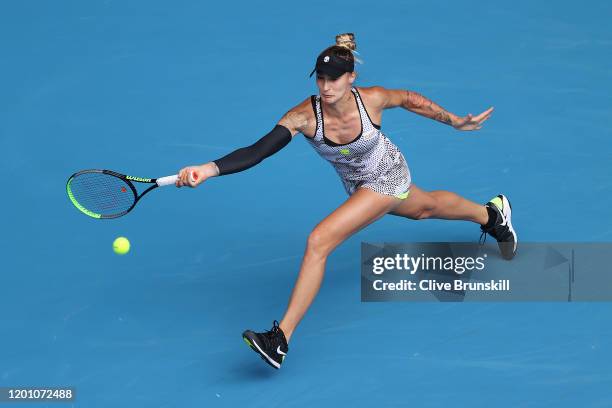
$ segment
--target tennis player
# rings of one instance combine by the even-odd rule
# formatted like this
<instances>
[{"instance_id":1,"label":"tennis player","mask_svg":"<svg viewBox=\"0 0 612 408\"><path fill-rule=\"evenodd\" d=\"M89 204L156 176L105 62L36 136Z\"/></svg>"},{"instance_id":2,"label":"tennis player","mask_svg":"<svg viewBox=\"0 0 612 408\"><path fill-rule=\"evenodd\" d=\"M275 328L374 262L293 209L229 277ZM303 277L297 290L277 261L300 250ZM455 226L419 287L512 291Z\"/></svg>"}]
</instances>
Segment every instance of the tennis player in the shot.
<instances>
[{"instance_id":1,"label":"tennis player","mask_svg":"<svg viewBox=\"0 0 612 408\"><path fill-rule=\"evenodd\" d=\"M288 351L288 344L298 324L315 298L322 282L327 258L335 248L353 234L387 214L418 220L431 218L470 221L480 225L483 238L488 234L497 239L503 258L513 259L517 248L517 237L511 222L511 206L506 196L500 194L482 206L449 191L425 191L413 184L406 160L396 145L391 142L381 130L382 113L386 109L399 107L464 131L479 130L492 113L492 107L477 115L457 116L416 92L407 90L391 90L380 87L355 87L355 39L352 32L336 36L336 44L327 48L318 56L311 77L315 72L319 95L309 97L286 113L269 133L250 146L239 149L217 160L198 166L190 166L180 170L177 186L195 187L209 178L244 171L279 151L289 143L296 134L301 133L321 157L332 164L340 177L349 198L316 226L309 235L299 274L286 311L280 323L275 320L272 329L264 332L245 331L242 336L246 343L274 368L279 369ZM193 171L197 173L197 182L187 176Z\"/></svg>"}]
</instances>

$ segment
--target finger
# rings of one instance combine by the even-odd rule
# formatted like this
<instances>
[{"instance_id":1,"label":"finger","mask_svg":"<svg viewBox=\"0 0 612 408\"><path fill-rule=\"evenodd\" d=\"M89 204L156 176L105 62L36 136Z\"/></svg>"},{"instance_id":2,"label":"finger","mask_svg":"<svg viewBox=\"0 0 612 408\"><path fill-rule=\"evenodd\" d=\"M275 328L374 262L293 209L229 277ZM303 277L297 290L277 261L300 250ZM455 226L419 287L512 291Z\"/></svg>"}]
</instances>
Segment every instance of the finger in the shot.
<instances>
[{"instance_id":1,"label":"finger","mask_svg":"<svg viewBox=\"0 0 612 408\"><path fill-rule=\"evenodd\" d=\"M486 116L481 118L477 121L479 124L484 122L484 121L488 120L491 115L489 114L490 115L486 115Z\"/></svg>"},{"instance_id":2,"label":"finger","mask_svg":"<svg viewBox=\"0 0 612 408\"><path fill-rule=\"evenodd\" d=\"M188 185L187 175L188 169L189 168L184 168L181 174L181 181L183 185Z\"/></svg>"},{"instance_id":3,"label":"finger","mask_svg":"<svg viewBox=\"0 0 612 408\"><path fill-rule=\"evenodd\" d=\"M491 114L493 110L493 107L490 107L490 108L486 110L477 116L478 117L482 117L487 116Z\"/></svg>"},{"instance_id":4,"label":"finger","mask_svg":"<svg viewBox=\"0 0 612 408\"><path fill-rule=\"evenodd\" d=\"M495 108L491 107L490 108L486 110L479 115L478 116L479 118L486 117L488 118L490 116L494 109Z\"/></svg>"},{"instance_id":5,"label":"finger","mask_svg":"<svg viewBox=\"0 0 612 408\"><path fill-rule=\"evenodd\" d=\"M474 118L474 122L481 123L488 119L489 118L491 114L490 113L488 114L483 113Z\"/></svg>"},{"instance_id":6,"label":"finger","mask_svg":"<svg viewBox=\"0 0 612 408\"><path fill-rule=\"evenodd\" d=\"M485 117L486 115L487 117L487 113L485 112L483 112L479 115L474 116L474 120L477 121L478 121Z\"/></svg>"}]
</instances>

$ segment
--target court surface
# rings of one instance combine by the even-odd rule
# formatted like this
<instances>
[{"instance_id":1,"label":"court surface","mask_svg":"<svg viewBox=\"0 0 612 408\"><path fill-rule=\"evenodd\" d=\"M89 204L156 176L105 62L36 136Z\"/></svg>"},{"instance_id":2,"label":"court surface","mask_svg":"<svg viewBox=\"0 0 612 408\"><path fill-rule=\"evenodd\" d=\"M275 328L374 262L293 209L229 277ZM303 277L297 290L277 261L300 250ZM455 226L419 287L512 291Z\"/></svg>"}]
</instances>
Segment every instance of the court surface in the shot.
<instances>
[{"instance_id":1,"label":"court surface","mask_svg":"<svg viewBox=\"0 0 612 408\"><path fill-rule=\"evenodd\" d=\"M318 90L308 76L317 55L339 32L355 31L362 60L357 85L415 89L456 114L478 113L493 105L496 111L480 132L462 133L402 110L385 112L382 130L404 151L415 183L426 190L449 189L480 203L503 191L512 200L516 229L522 241L611 241L612 159L611 103L612 9L609 2L479 2L313 1L297 3L274 0L265 2L115 1L4 2L0 10L0 169L5 182L1 201L0 386L74 386L79 407L296 407L329 406L611 407L612 305L603 303L438 303L361 304L359 292L359 250L361 241L477 241L478 226L448 221L414 221L388 216L352 237L330 257L323 289L292 340L288 357L280 372L267 367L240 339L243 329L266 329L283 314L311 228L347 198L331 166L321 160L300 135L281 152L247 172L211 180L196 190L169 188L152 193L128 216L108 223L87 218L72 207L63 190L68 175L83 168L108 168L147 178L173 174L182 166L210 161L254 141L271 129L284 112ZM121 234L132 240L132 252L123 258L112 254L111 241Z\"/></svg>"}]
</instances>

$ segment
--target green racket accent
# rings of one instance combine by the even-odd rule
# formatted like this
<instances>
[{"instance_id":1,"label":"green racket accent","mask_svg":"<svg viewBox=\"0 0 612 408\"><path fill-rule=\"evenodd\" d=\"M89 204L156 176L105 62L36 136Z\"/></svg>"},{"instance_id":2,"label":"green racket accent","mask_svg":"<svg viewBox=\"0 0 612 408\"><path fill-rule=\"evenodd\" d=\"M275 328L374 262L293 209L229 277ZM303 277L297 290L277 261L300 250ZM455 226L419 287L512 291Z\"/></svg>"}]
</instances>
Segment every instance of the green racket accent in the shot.
<instances>
[{"instance_id":1,"label":"green racket accent","mask_svg":"<svg viewBox=\"0 0 612 408\"><path fill-rule=\"evenodd\" d=\"M147 178L143 178L131 176L130 177L129 175L125 177L126 179L135 181L140 182L151 183L154 181L151 179Z\"/></svg>"},{"instance_id":2,"label":"green racket accent","mask_svg":"<svg viewBox=\"0 0 612 408\"><path fill-rule=\"evenodd\" d=\"M69 177L66 186L67 195L73 205L81 212L90 217L98 219L114 219L125 215L131 211L139 200L146 194L160 186L173 185L178 175L162 177L158 179L130 176L115 172L111 170L95 169L86 169L75 173ZM137 183L148 183L152 184L139 193L134 184Z\"/></svg>"},{"instance_id":3,"label":"green racket accent","mask_svg":"<svg viewBox=\"0 0 612 408\"><path fill-rule=\"evenodd\" d=\"M101 218L101 214L98 214L86 209L75 199L71 189L70 186L72 180L70 180L66 187L67 193L71 201L75 206L78 209L85 214L89 216L97 219Z\"/></svg>"}]
</instances>

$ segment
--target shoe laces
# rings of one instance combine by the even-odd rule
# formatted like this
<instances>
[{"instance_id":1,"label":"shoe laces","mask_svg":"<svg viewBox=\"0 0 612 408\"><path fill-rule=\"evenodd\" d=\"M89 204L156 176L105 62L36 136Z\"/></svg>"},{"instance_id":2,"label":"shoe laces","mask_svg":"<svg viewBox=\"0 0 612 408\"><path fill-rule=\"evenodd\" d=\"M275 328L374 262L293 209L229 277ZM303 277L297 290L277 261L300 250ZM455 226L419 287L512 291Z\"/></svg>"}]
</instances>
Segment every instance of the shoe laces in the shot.
<instances>
[{"instance_id":1,"label":"shoe laces","mask_svg":"<svg viewBox=\"0 0 612 408\"><path fill-rule=\"evenodd\" d=\"M482 232L479 239L479 245L484 245L486 241L487 235L487 231L483 229L482 228Z\"/></svg>"},{"instance_id":2,"label":"shoe laces","mask_svg":"<svg viewBox=\"0 0 612 408\"><path fill-rule=\"evenodd\" d=\"M282 344L282 339L284 339L284 334L280 328L279 323L276 319L275 321L274 319L273 326L270 330L266 330L265 335L270 341L274 346L278 346L281 342Z\"/></svg>"},{"instance_id":3,"label":"shoe laces","mask_svg":"<svg viewBox=\"0 0 612 408\"><path fill-rule=\"evenodd\" d=\"M269 330L265 331L267 332L265 333L276 334L280 331L281 331L279 324L280 323L276 320L274 320L273 323L273 327Z\"/></svg>"}]
</instances>

